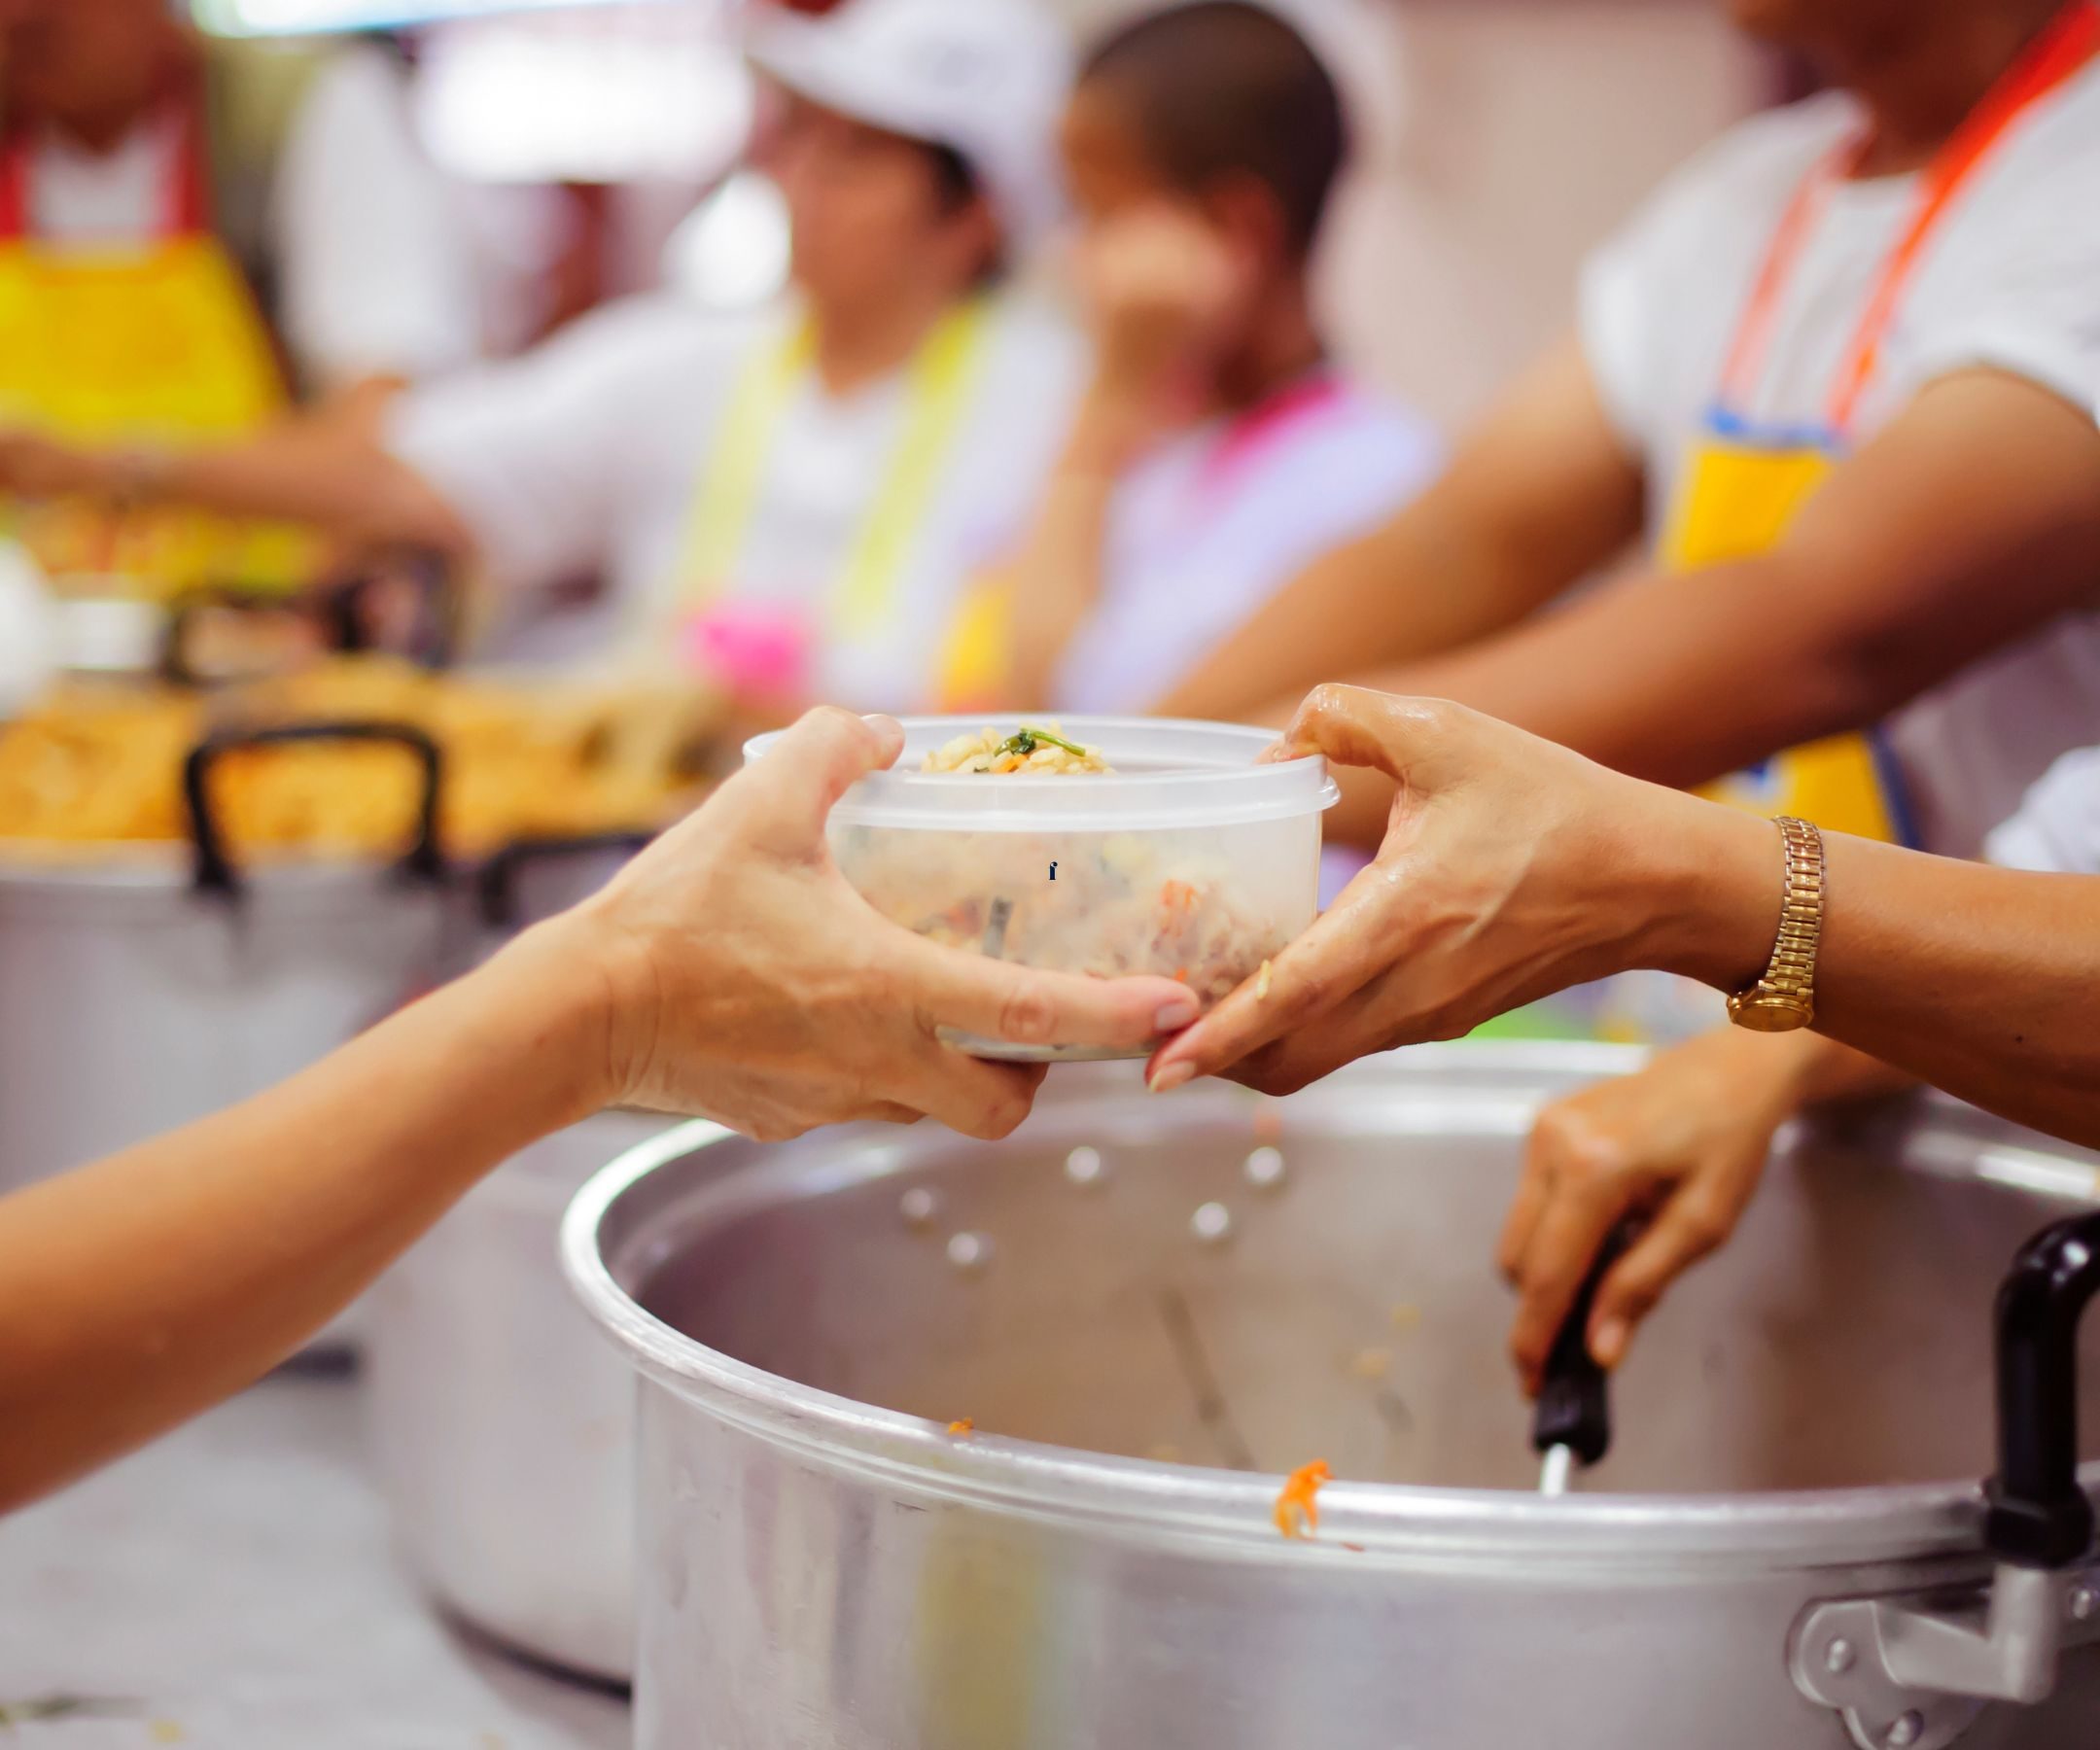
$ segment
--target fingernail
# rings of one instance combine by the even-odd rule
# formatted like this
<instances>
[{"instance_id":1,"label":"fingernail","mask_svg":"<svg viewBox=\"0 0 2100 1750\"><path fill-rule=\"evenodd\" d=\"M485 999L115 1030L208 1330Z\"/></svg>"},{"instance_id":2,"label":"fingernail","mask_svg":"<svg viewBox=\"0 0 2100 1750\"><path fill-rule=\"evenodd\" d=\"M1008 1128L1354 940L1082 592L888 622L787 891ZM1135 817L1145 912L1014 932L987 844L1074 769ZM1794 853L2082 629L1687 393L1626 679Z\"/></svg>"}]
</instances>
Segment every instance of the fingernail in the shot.
<instances>
[{"instance_id":1,"label":"fingernail","mask_svg":"<svg viewBox=\"0 0 2100 1750\"><path fill-rule=\"evenodd\" d=\"M1167 1094L1185 1085L1193 1078L1193 1068L1185 1062L1176 1062L1163 1067L1147 1081L1148 1091L1154 1094Z\"/></svg>"},{"instance_id":2,"label":"fingernail","mask_svg":"<svg viewBox=\"0 0 2100 1750\"><path fill-rule=\"evenodd\" d=\"M1199 1015L1199 1005L1194 996L1168 1000L1156 1011L1154 1022L1155 1032L1162 1035L1179 1031L1193 1023Z\"/></svg>"},{"instance_id":3,"label":"fingernail","mask_svg":"<svg viewBox=\"0 0 2100 1750\"><path fill-rule=\"evenodd\" d=\"M1623 1318L1608 1318L1598 1327L1592 1347L1593 1359L1601 1366L1607 1369L1615 1368L1623 1358L1629 1340L1629 1327Z\"/></svg>"}]
</instances>

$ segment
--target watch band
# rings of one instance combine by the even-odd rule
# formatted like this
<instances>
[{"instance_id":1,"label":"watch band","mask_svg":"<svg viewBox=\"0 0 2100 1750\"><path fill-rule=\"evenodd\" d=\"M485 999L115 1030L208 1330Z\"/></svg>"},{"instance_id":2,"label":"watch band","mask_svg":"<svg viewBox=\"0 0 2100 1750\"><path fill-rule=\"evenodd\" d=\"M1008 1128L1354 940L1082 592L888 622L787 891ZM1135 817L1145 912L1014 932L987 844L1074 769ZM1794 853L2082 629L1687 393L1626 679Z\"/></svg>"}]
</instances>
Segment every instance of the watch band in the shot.
<instances>
[{"instance_id":1,"label":"watch band","mask_svg":"<svg viewBox=\"0 0 2100 1750\"><path fill-rule=\"evenodd\" d=\"M1815 977L1825 903L1825 862L1823 837L1815 824L1791 817L1777 820L1785 855L1785 885L1780 923L1774 948L1766 971L1753 985L1730 997L1727 1004L1731 1022L1753 1031L1777 1032L1805 1028L1813 1023Z\"/></svg>"}]
</instances>

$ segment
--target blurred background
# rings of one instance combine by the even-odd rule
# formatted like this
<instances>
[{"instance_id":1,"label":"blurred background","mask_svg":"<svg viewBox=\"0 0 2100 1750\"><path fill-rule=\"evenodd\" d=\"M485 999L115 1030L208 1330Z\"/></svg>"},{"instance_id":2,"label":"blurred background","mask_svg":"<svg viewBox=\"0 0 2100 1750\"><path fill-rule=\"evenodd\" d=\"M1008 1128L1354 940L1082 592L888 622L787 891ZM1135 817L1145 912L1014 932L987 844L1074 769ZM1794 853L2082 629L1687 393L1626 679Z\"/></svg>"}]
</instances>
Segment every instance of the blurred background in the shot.
<instances>
[{"instance_id":1,"label":"blurred background","mask_svg":"<svg viewBox=\"0 0 2100 1750\"><path fill-rule=\"evenodd\" d=\"M465 308L471 285L483 346L498 355L515 350L594 301L666 281L731 302L771 293L785 267L785 242L769 210L747 197L707 205L742 148L752 97L732 39L741 15L779 0L609 0L590 5L442 0L194 0L195 17L252 89L251 173L288 150L317 197L327 178L311 169L328 130L399 128L398 198L459 217L431 230L461 255L450 270ZM1339 349L1447 428L1460 424L1564 325L1577 262L1664 172L1730 121L1785 91L1788 72L1750 48L1718 8L1698 0L1297 0L1296 15L1337 52L1364 137L1322 270ZM1122 0L1056 0L1083 32L1140 9ZM282 223L300 224L296 192L287 189ZM411 189L412 147L427 182Z\"/></svg>"}]
</instances>

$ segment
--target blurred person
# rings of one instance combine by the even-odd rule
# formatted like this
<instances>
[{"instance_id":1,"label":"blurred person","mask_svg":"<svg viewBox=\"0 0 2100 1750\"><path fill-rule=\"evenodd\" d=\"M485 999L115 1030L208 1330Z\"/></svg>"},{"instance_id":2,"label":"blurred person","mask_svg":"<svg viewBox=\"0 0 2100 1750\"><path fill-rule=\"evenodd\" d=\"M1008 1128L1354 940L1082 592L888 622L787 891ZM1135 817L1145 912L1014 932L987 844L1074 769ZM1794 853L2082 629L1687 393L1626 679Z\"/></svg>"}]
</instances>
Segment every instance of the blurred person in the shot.
<instances>
[{"instance_id":1,"label":"blurred person","mask_svg":"<svg viewBox=\"0 0 2100 1750\"><path fill-rule=\"evenodd\" d=\"M608 602L565 627L565 648L714 676L759 718L787 716L808 696L903 709L928 701L940 637L967 578L1015 541L1079 386L1076 339L1002 289L1006 270L1056 211L1052 131L1069 78L1064 34L1028 0L852 0L823 18L769 17L753 32L751 55L779 99L762 150L791 215L794 298L789 309L723 319L670 298L629 300L576 324L535 353L423 387L393 402L376 436L313 425L231 451L133 462L0 441L0 480L126 485L152 496L299 515L364 544L415 544L472 559L513 603L589 570L609 579Z\"/></svg>"},{"instance_id":2,"label":"blurred person","mask_svg":"<svg viewBox=\"0 0 2100 1750\"><path fill-rule=\"evenodd\" d=\"M244 185L230 164L227 84L166 0L0 0L0 425L77 443L200 442L239 438L262 427L285 405L285 385L254 281L261 251L226 220L243 208ZM291 533L172 513L117 516L77 500L32 507L0 499L0 514L53 577L120 575L169 591L226 574L285 582L304 566L303 544Z\"/></svg>"},{"instance_id":3,"label":"blurred person","mask_svg":"<svg viewBox=\"0 0 2100 1750\"><path fill-rule=\"evenodd\" d=\"M1590 1329L1594 1359L1608 1368L1621 1364L1637 1330L1678 1278L1728 1241L1757 1191L1781 1126L1806 1112L1889 1095L1915 1086L1914 1078L1809 1030L1772 1036L1728 1028L1658 1056L1641 1070L1577 1092L1543 1108L1530 1136L1522 1180L1500 1244L1500 1263L1522 1296L1511 1342L1524 1377L1535 1379L1600 1243L1629 1215L1640 1219L1649 1237L1607 1272L1599 1285ZM2062 758L1987 842L1988 859L2000 867L2100 878L2100 749L2087 749Z\"/></svg>"},{"instance_id":4,"label":"blurred person","mask_svg":"<svg viewBox=\"0 0 2100 1750\"><path fill-rule=\"evenodd\" d=\"M1037 972L933 944L879 918L846 883L824 847L825 815L854 781L894 760L903 743L896 724L816 712L585 904L525 933L483 967L391 1018L313 1068L227 1112L0 1200L0 1512L62 1486L252 1382L338 1312L474 1182L522 1147L609 1104L706 1116L764 1140L849 1119L909 1123L926 1114L981 1138L1005 1136L1026 1116L1043 1070L968 1059L937 1041L936 1024L1031 1042L1142 1043L1194 1017L1195 998L1166 979L1104 981Z\"/></svg>"},{"instance_id":5,"label":"blurred person","mask_svg":"<svg viewBox=\"0 0 2100 1750\"><path fill-rule=\"evenodd\" d=\"M1438 442L1422 421L1355 383L1329 359L1309 283L1332 192L1349 158L1348 122L1335 80L1312 48L1278 12L1240 0L1195 0L1129 21L1090 50L1062 127L1066 178L1081 226L1074 262L1091 315L1096 356L1092 380L1022 552L972 603L956 629L946 685L953 707L1114 712L1138 709L1192 667L1314 556L1372 528L1424 486L1439 465Z\"/></svg>"},{"instance_id":6,"label":"blurred person","mask_svg":"<svg viewBox=\"0 0 2100 1750\"><path fill-rule=\"evenodd\" d=\"M1313 565L1162 703L1172 713L1285 719L1283 697L1336 674L1471 704L1641 777L1692 787L1765 761L1728 791L1759 809L1968 856L2058 753L2090 741L2100 702L2100 433L2091 415L2100 332L2100 8L2079 0L1732 0L1746 31L1812 57L1836 89L1738 125L1679 172L1584 271L1579 334L1522 379L1463 445L1444 479L1382 529ZM1372 781L1330 820L1344 834L1374 842L1392 791ZM1560 600L1643 537L1650 562L1569 601Z\"/></svg>"}]
</instances>

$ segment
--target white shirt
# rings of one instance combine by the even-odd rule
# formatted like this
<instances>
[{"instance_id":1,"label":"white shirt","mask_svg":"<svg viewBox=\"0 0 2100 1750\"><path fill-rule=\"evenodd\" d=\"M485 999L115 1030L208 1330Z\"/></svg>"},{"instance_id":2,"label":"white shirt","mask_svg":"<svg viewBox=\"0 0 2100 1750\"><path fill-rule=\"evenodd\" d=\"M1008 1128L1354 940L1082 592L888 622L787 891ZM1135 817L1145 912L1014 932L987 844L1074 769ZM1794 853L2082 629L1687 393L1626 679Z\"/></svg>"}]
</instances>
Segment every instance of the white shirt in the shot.
<instances>
[{"instance_id":1,"label":"white shirt","mask_svg":"<svg viewBox=\"0 0 2100 1750\"><path fill-rule=\"evenodd\" d=\"M1064 654L1051 685L1058 709L1086 713L1139 712L1172 686L1312 560L1387 520L1433 478L1442 463L1442 444L1427 423L1375 395L1330 377L1239 419L1213 421L1167 443L1145 459L1117 488L1110 509L1099 601Z\"/></svg>"},{"instance_id":2,"label":"white shirt","mask_svg":"<svg viewBox=\"0 0 2100 1750\"><path fill-rule=\"evenodd\" d=\"M172 120L160 118L131 130L110 151L95 154L53 135L38 143L29 154L25 193L27 228L44 246L64 250L136 249L156 243L168 231L179 165L182 130Z\"/></svg>"},{"instance_id":3,"label":"white shirt","mask_svg":"<svg viewBox=\"0 0 2100 1750\"><path fill-rule=\"evenodd\" d=\"M2100 375L2100 65L2093 66L2023 119L1941 222L1883 339L1879 367L1855 412L1853 441L1869 440L1935 378L1979 365L2022 375L2085 410ZM1853 99L1833 93L1754 119L1728 133L1681 171L1585 268L1581 315L1584 349L1611 418L1646 467L1652 518L1666 514L1688 448L1714 398L1752 286L1786 209L1811 167L1861 123ZM1970 856L2057 752L2092 741L2100 720L2100 617L2066 614L2022 646L1983 661L1900 711L1887 727L1927 848ZM1826 420L1834 380L1888 256L1914 207L1918 177L1839 184L1796 262L1775 313L1762 378L1740 411L1780 427L1817 427Z\"/></svg>"},{"instance_id":4,"label":"white shirt","mask_svg":"<svg viewBox=\"0 0 2100 1750\"><path fill-rule=\"evenodd\" d=\"M1987 845L1988 859L2003 866L2041 872L2100 876L2100 747L2079 750L2058 760L2027 796L2017 814L1993 831Z\"/></svg>"},{"instance_id":5,"label":"white shirt","mask_svg":"<svg viewBox=\"0 0 2100 1750\"><path fill-rule=\"evenodd\" d=\"M467 363L483 351L480 297L461 205L416 138L405 69L377 48L353 48L319 71L287 136L274 192L274 220L281 255L283 325L288 345L304 369L325 380L343 381L373 373L415 377Z\"/></svg>"},{"instance_id":6,"label":"white shirt","mask_svg":"<svg viewBox=\"0 0 2100 1750\"><path fill-rule=\"evenodd\" d=\"M471 528L496 579L528 590L594 571L608 578L612 600L577 645L659 640L678 617L695 493L731 399L752 360L772 354L789 317L720 317L662 295L627 300L581 320L526 358L475 368L405 395L394 410L389 445L444 496ZM820 655L819 681L825 697L861 708L923 710L933 698L936 659L958 601L972 577L1014 545L1070 415L1085 362L1075 334L1011 299L995 312L960 429L948 449L930 508L911 542L891 613L860 641L828 640ZM734 596L805 607L820 620L855 551L904 428L910 398L904 371L840 400L811 376L792 394L776 429L744 539Z\"/></svg>"}]
</instances>

